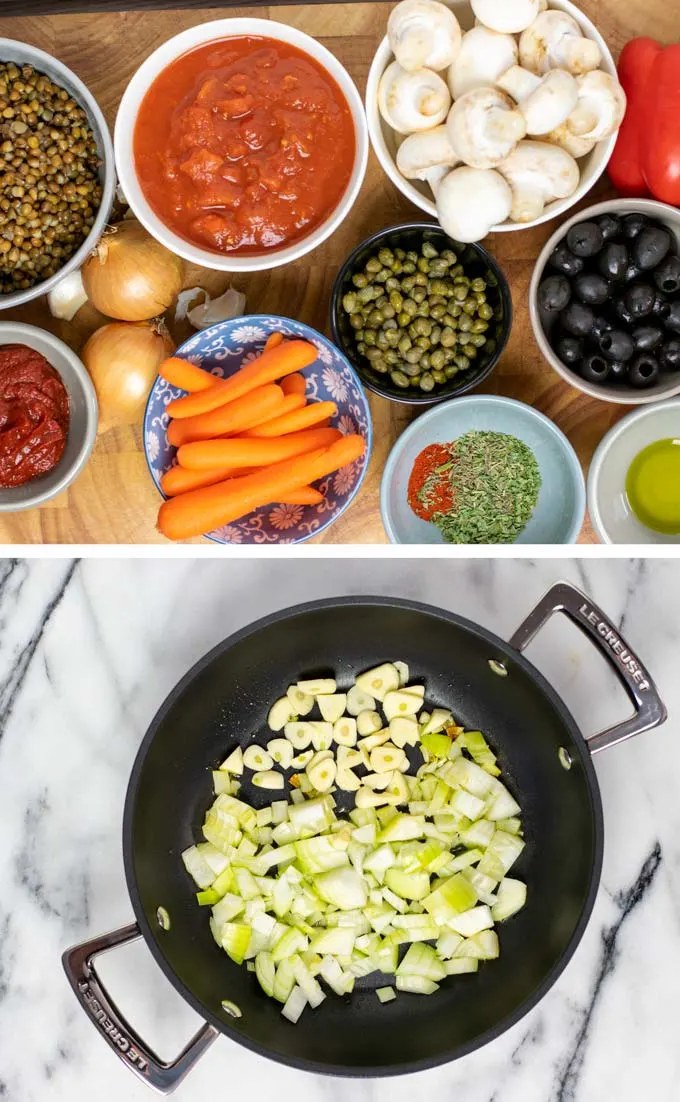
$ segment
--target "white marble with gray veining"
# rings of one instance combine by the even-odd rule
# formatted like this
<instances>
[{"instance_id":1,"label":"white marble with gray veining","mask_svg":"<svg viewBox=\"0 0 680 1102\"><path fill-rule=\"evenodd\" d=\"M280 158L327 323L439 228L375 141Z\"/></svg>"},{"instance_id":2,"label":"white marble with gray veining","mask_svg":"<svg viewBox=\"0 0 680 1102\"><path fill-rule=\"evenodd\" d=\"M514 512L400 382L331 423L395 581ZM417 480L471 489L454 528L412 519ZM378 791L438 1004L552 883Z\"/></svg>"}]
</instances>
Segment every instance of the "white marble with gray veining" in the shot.
<instances>
[{"instance_id":1,"label":"white marble with gray veining","mask_svg":"<svg viewBox=\"0 0 680 1102\"><path fill-rule=\"evenodd\" d=\"M153 1096L111 1053L74 1000L61 969L60 954L67 945L127 923L132 917L121 864L121 816L128 775L140 740L159 703L191 664L225 635L263 614L300 601L340 593L386 593L442 604L507 637L549 584L561 577L577 582L606 610L649 666L669 709L666 726L600 755L595 760L605 808L606 843L602 885L590 926L569 967L539 1006L494 1044L448 1067L400 1079L349 1081L307 1075L263 1060L221 1037L174 1096L180 1102L266 1098L294 1102L565 1102L674 1102L680 1099L680 726L680 561L363 561L306 559L286 561L0 561L0 1099L12 1102L145 1102ZM166 1057L179 1051L198 1022L139 943L101 960L101 974L142 1035ZM601 728L627 712L627 701L602 662L588 660L588 645L560 618L543 633L528 653L557 688L587 733Z\"/></svg>"}]
</instances>

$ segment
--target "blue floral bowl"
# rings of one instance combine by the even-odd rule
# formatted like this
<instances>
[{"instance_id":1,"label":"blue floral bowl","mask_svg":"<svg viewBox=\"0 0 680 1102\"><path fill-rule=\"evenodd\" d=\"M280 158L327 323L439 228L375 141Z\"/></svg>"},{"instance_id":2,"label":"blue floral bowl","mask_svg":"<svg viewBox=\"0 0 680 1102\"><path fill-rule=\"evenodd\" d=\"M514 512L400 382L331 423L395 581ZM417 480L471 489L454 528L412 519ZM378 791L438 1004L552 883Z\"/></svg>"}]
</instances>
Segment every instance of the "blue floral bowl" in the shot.
<instances>
[{"instance_id":1,"label":"blue floral bowl","mask_svg":"<svg viewBox=\"0 0 680 1102\"><path fill-rule=\"evenodd\" d=\"M330 423L345 434L358 433L366 440L366 452L362 458L321 480L317 485L325 498L318 506L274 504L262 507L233 523L206 534L207 538L223 544L301 543L321 533L343 513L358 492L366 473L371 452L372 428L367 398L357 375L345 357L331 342L309 326L283 317L264 315L250 315L217 324L194 335L179 348L175 354L209 371L218 378L230 376L260 353L269 335L279 331L287 337L304 339L315 345L319 358L302 372L307 380L307 396L310 401L334 401L339 411ZM176 450L167 440L168 417L166 410L168 403L184 393L158 376L150 393L144 416L144 449L150 472L159 493L161 476L175 463Z\"/></svg>"}]
</instances>

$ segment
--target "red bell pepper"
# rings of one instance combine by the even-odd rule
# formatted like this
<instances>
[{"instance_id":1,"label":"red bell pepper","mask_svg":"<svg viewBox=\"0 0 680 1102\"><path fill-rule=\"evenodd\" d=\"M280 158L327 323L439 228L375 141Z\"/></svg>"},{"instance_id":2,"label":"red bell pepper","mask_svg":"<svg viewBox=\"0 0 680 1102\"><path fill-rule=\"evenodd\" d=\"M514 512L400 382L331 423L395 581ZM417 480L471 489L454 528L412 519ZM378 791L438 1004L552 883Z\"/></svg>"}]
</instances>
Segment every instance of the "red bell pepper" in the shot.
<instances>
[{"instance_id":1,"label":"red bell pepper","mask_svg":"<svg viewBox=\"0 0 680 1102\"><path fill-rule=\"evenodd\" d=\"M634 197L650 196L672 205L680 206L680 45L663 46L649 38L637 38L628 43L621 53L618 69L619 79L626 94L628 105L613 154L608 166L608 172L613 184L622 195Z\"/></svg>"}]
</instances>

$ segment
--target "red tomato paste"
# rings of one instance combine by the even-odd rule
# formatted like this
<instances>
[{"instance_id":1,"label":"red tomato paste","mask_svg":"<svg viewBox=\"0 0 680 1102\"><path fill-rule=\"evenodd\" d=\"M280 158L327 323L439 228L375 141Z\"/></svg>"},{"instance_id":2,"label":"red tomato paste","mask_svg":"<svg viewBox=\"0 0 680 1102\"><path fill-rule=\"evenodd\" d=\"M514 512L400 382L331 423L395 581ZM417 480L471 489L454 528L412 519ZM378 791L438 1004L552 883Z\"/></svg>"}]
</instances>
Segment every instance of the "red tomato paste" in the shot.
<instances>
[{"instance_id":1,"label":"red tomato paste","mask_svg":"<svg viewBox=\"0 0 680 1102\"><path fill-rule=\"evenodd\" d=\"M61 458L65 448L69 425L69 401L67 392L57 372L39 352L20 344L0 345L0 487L6 488L19 486L52 470Z\"/></svg>"},{"instance_id":2,"label":"red tomato paste","mask_svg":"<svg viewBox=\"0 0 680 1102\"><path fill-rule=\"evenodd\" d=\"M266 38L238 37L212 42L176 59L154 80L141 105L134 132L134 156L136 172L145 197L161 220L178 235L210 251L254 254L293 243L322 223L338 204L351 176L355 154L355 132L349 107L339 87L321 65L294 46Z\"/></svg>"}]
</instances>

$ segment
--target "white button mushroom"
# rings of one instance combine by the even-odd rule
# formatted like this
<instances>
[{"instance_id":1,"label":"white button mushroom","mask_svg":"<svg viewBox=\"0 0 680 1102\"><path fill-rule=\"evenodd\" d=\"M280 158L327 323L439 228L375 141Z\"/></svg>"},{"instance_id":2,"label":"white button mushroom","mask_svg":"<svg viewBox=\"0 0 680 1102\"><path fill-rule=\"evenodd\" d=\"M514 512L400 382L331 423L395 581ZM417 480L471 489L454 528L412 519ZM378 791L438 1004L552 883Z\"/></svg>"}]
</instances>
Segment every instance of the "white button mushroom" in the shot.
<instances>
[{"instance_id":1,"label":"white button mushroom","mask_svg":"<svg viewBox=\"0 0 680 1102\"><path fill-rule=\"evenodd\" d=\"M541 9L539 0L471 0L471 6L474 14L481 24L493 30L503 33L519 33L529 26L536 18Z\"/></svg>"},{"instance_id":2,"label":"white button mushroom","mask_svg":"<svg viewBox=\"0 0 680 1102\"><path fill-rule=\"evenodd\" d=\"M462 162L472 167L482 169L492 168L506 158L526 132L526 125L524 117L507 94L498 89L490 87L481 87L468 92L454 103L447 120L448 137L455 152Z\"/></svg>"},{"instance_id":3,"label":"white button mushroom","mask_svg":"<svg viewBox=\"0 0 680 1102\"><path fill-rule=\"evenodd\" d=\"M468 31L463 37L458 55L448 72L448 83L454 100L477 87L494 85L499 75L515 64L518 59L518 44L511 35L501 34L480 25Z\"/></svg>"},{"instance_id":4,"label":"white button mushroom","mask_svg":"<svg viewBox=\"0 0 680 1102\"><path fill-rule=\"evenodd\" d=\"M559 147L565 150L569 153L576 159L584 157L590 153L594 147L596 143L571 134L568 128L567 121L547 134L540 136L540 140Z\"/></svg>"},{"instance_id":5,"label":"white button mushroom","mask_svg":"<svg viewBox=\"0 0 680 1102\"><path fill-rule=\"evenodd\" d=\"M513 66L498 78L497 85L517 101L526 121L526 130L529 135L544 135L561 125L576 107L578 96L578 87L576 79L564 70L554 69L541 77L519 66Z\"/></svg>"},{"instance_id":6,"label":"white button mushroom","mask_svg":"<svg viewBox=\"0 0 680 1102\"><path fill-rule=\"evenodd\" d=\"M538 15L534 21L521 35L519 46L520 64L536 74L542 74L553 68L564 69L576 76L598 68L602 60L601 53L597 43L583 36L581 28L569 14L553 10L547 10Z\"/></svg>"},{"instance_id":7,"label":"white button mushroom","mask_svg":"<svg viewBox=\"0 0 680 1102\"><path fill-rule=\"evenodd\" d=\"M578 186L580 178L579 168L573 157L564 149L539 141L521 141L507 159L498 166L498 171L512 187L512 206L509 217L515 222L524 223L530 222L541 216L547 204L556 199L566 198L572 195Z\"/></svg>"},{"instance_id":8,"label":"white button mushroom","mask_svg":"<svg viewBox=\"0 0 680 1102\"><path fill-rule=\"evenodd\" d=\"M462 34L458 21L451 10L438 0L403 0L392 11L388 20L387 30L389 42L396 59L403 68L409 71L424 68L440 71L448 67L455 60L460 47Z\"/></svg>"},{"instance_id":9,"label":"white button mushroom","mask_svg":"<svg viewBox=\"0 0 680 1102\"><path fill-rule=\"evenodd\" d=\"M399 172L407 179L415 179L426 181L435 195L438 186L441 181L459 161L450 143L446 126L442 125L407 137L397 151L396 162Z\"/></svg>"},{"instance_id":10,"label":"white button mushroom","mask_svg":"<svg viewBox=\"0 0 680 1102\"><path fill-rule=\"evenodd\" d=\"M451 98L447 85L439 75L427 69L418 69L407 73L396 60L388 66L381 79L378 91L378 107L383 118L397 133L408 134L435 127L444 121L451 103Z\"/></svg>"},{"instance_id":11,"label":"white button mushroom","mask_svg":"<svg viewBox=\"0 0 680 1102\"><path fill-rule=\"evenodd\" d=\"M576 82L578 102L567 121L567 129L574 136L583 140L596 142L606 139L615 133L621 124L626 110L626 97L623 89L617 80L604 71L594 71L579 77Z\"/></svg>"},{"instance_id":12,"label":"white button mushroom","mask_svg":"<svg viewBox=\"0 0 680 1102\"><path fill-rule=\"evenodd\" d=\"M512 204L512 191L505 179L495 170L481 170L465 166L455 169L447 175L438 187L437 198L438 219L445 232L455 240L464 243L479 241L486 236L492 227L503 222L508 218Z\"/></svg>"}]
</instances>

